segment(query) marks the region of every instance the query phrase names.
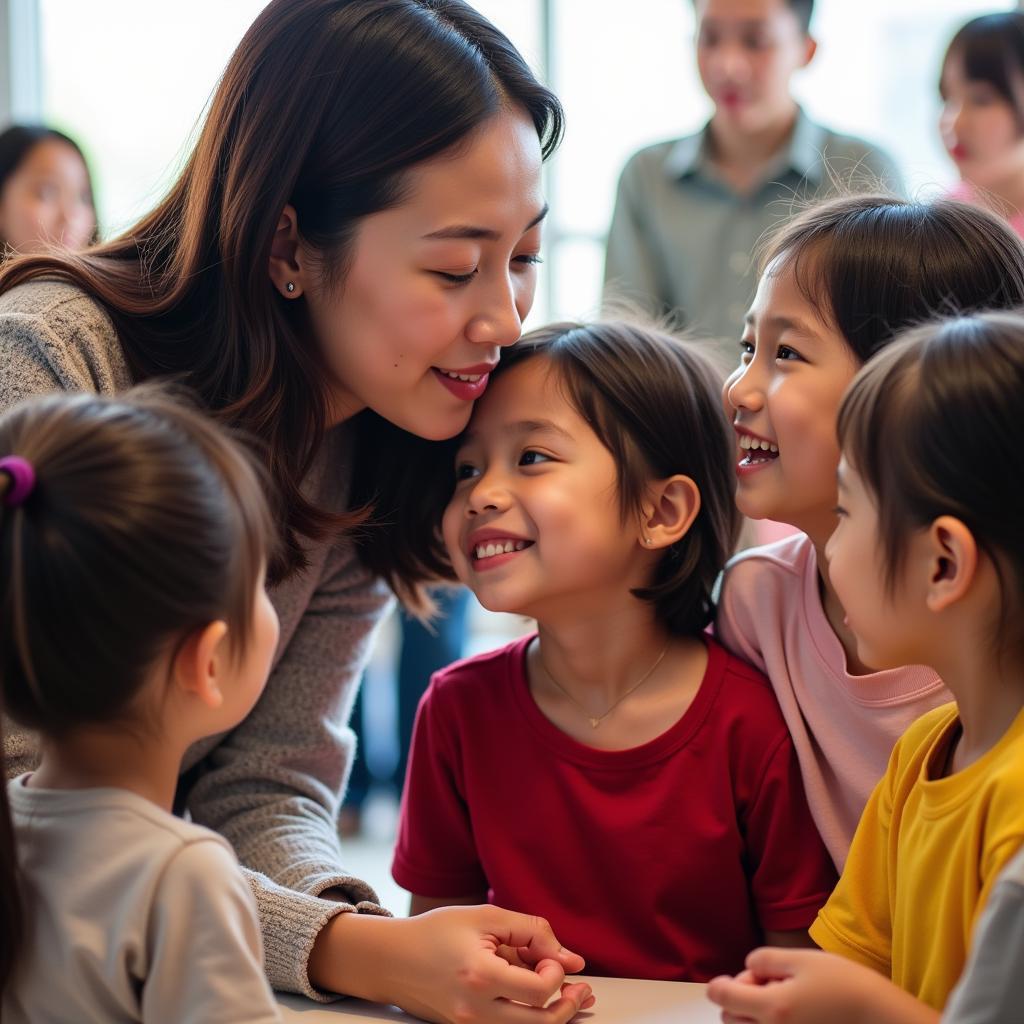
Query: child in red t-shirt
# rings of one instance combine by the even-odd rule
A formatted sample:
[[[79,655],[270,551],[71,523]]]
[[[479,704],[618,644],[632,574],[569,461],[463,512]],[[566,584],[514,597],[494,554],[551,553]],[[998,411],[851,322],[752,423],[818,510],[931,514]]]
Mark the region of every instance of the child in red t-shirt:
[[[621,323],[559,325],[530,334],[506,353],[458,446],[455,491],[443,515],[443,534],[455,572],[487,608],[531,616],[539,632],[489,654],[457,663],[435,675],[418,711],[393,874],[413,895],[412,914],[445,905],[490,902],[547,917],[564,943],[584,954],[591,974],[692,981],[740,969],[746,954],[761,942],[810,945],[806,931],[835,882],[834,870],[809,814],[790,737],[766,677],[729,654],[703,632],[713,614],[711,589],[733,547],[738,525],[731,468],[734,441],[720,404],[720,383],[704,360],[670,335]]]

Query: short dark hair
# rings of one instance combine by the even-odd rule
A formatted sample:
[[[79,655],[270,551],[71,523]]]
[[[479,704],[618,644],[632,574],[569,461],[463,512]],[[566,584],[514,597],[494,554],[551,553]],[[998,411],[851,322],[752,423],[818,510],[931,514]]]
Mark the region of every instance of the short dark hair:
[[[839,330],[858,360],[864,362],[906,328],[940,317],[991,309],[1011,309],[1024,306],[1024,244],[1002,219],[980,208],[949,200],[910,202],[882,195],[843,196],[808,208],[769,238],[760,260],[760,274],[791,266],[799,288],[824,321]]]
[[[1012,106],[1018,123],[1018,130],[1024,133],[1024,13],[1016,10],[977,17],[965,23],[952,38],[943,60],[943,75],[950,59],[961,60],[965,76],[970,81],[988,82]],[[940,79],[940,94],[943,87]]]
[[[634,590],[633,595],[654,605],[656,616],[672,634],[698,636],[713,617],[712,591],[717,578],[735,545],[740,521],[733,497],[732,457],[735,438],[721,406],[721,379],[708,360],[691,346],[665,331],[624,321],[608,321],[590,324],[558,323],[531,332],[504,353],[494,375],[499,376],[527,360],[542,357],[549,362],[568,399],[612,455],[617,466],[620,512],[624,521],[639,513],[649,481],[681,473],[695,482],[702,500],[696,519],[684,537],[666,549],[648,586]]]
[[[786,4],[792,9],[797,18],[801,28],[805,34],[809,33],[814,7],[814,0],[785,0]],[[696,5],[697,0],[693,0]]]
[[[1020,614],[1024,596],[1024,539],[1020,482],[1024,475],[1024,448],[1018,439],[1024,380],[1024,317],[1000,311],[947,320],[915,328],[864,367],[847,390],[838,415],[838,436],[843,453],[869,489],[878,507],[880,540],[887,585],[891,591],[905,556],[907,538],[943,515],[952,515],[964,523],[998,570],[1003,596],[999,633],[1005,642],[1009,623],[1016,623],[1016,643],[1024,651],[1024,629]]]
[[[814,0],[787,0],[789,6],[796,15],[804,33],[809,33],[814,6]]]

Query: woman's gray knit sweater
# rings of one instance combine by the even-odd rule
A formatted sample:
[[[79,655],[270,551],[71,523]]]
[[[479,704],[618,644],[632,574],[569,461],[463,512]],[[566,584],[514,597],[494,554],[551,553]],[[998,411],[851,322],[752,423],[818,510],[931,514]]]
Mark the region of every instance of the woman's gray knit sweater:
[[[192,820],[218,831],[231,842],[250,879],[260,912],[268,975],[273,987],[328,999],[309,985],[306,966],[315,938],[328,919],[343,910],[382,913],[372,888],[343,870],[337,832],[337,814],[354,747],[353,735],[346,725],[372,637],[391,599],[385,587],[361,566],[349,541],[309,546],[309,569],[271,590],[281,626],[280,640],[268,686],[247,719],[230,732],[196,744],[188,753],[182,770],[199,765],[198,779],[186,797]],[[116,393],[132,384],[119,340],[107,312],[75,286],[53,281],[26,283],[0,296],[0,412],[25,397],[58,390]],[[343,508],[347,484],[343,429],[328,437],[307,486],[328,507]],[[27,770],[34,762],[32,737],[4,721],[5,768],[8,776]],[[325,889],[343,889],[350,904],[317,898]]]

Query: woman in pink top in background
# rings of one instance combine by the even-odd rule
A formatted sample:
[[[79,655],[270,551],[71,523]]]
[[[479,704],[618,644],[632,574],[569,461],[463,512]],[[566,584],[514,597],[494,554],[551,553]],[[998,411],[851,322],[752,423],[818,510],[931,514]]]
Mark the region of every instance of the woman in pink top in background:
[[[943,103],[940,124],[942,140],[962,179],[950,193],[950,198],[986,205],[1007,218],[1012,228],[1024,237],[1024,46],[1024,12],[1012,11],[981,16],[968,21],[954,36],[944,58],[939,87]]]
[[[837,412],[843,393],[860,366],[905,327],[942,314],[1024,306],[1024,246],[999,218],[981,209],[944,200],[924,205],[870,195],[828,201],[793,220],[770,241],[761,265],[760,281],[741,342],[741,363],[725,384],[724,397],[737,433],[737,506],[748,517],[789,523],[803,533],[738,554],[725,571],[715,630],[724,644],[769,675],[795,743],[811,813],[840,871],[866,800],[885,770],[893,744],[915,718],[951,698],[933,670],[918,666],[874,672],[858,660],[855,641],[825,570],[824,547],[836,524]]]

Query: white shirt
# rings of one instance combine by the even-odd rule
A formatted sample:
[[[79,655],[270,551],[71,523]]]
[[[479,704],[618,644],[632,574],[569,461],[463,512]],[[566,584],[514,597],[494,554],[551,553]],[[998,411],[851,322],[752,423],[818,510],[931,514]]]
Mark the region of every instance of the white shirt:
[[[44,1024],[71,1021],[270,1024],[281,1019],[263,970],[261,940],[254,899],[228,843],[213,832],[170,815],[138,795],[118,789],[49,790],[27,787],[27,774],[7,783],[26,915],[26,929],[10,986],[3,992],[0,1014],[5,1024]]]

